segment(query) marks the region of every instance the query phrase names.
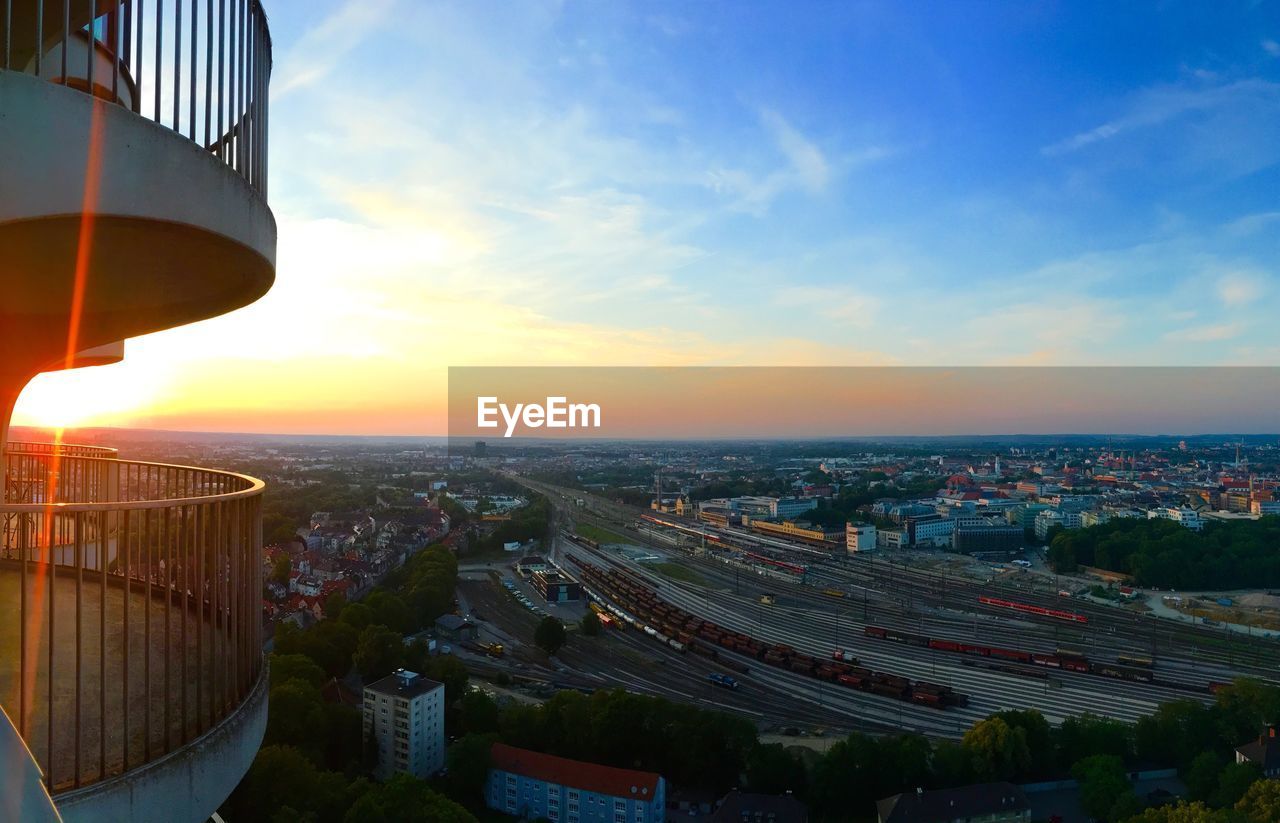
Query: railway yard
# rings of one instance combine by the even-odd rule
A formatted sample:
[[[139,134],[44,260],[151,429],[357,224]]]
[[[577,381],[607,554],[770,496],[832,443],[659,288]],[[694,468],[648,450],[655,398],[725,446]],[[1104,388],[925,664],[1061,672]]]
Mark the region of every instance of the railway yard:
[[[908,730],[940,737],[958,737],[977,720],[1002,709],[1036,708],[1054,723],[1086,711],[1131,722],[1175,698],[1212,699],[1214,686],[1244,675],[1280,682],[1277,643],[1057,594],[1050,576],[1015,573],[978,580],[863,556],[846,557],[749,533],[624,506],[520,478],[553,502],[557,537],[545,553],[550,561],[579,580],[595,609],[607,615],[606,629],[596,638],[576,634],[554,659],[517,639],[531,637],[538,618],[511,595],[521,581],[511,572],[464,574],[458,592],[474,613],[483,614],[482,633],[513,648],[506,660],[472,660],[478,673],[502,671],[532,688],[620,688],[742,714],[767,731],[811,733]],[[576,532],[581,525],[625,536],[629,545],[597,542]]]

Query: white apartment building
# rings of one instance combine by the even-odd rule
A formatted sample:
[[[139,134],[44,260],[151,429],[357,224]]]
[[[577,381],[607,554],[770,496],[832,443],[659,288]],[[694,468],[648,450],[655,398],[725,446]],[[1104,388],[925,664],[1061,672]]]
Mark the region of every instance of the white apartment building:
[[[1147,519],[1163,519],[1170,520],[1194,531],[1200,531],[1203,527],[1203,522],[1198,511],[1192,509],[1171,507],[1163,507],[1149,510],[1147,511]]]
[[[364,687],[363,700],[364,739],[376,739],[378,757],[374,775],[384,781],[397,772],[405,772],[420,778],[427,778],[444,768],[445,745],[444,734],[444,685],[413,672],[401,669]]]
[[[1065,529],[1071,530],[1082,528],[1083,524],[1083,513],[1078,511],[1062,511],[1054,509],[1047,509],[1037,513],[1034,523],[1035,534],[1039,540],[1044,541],[1055,526],[1061,526]]]
[[[913,518],[908,521],[907,529],[911,544],[918,546],[934,546],[941,547],[950,545],[957,520],[953,518],[925,518]]]

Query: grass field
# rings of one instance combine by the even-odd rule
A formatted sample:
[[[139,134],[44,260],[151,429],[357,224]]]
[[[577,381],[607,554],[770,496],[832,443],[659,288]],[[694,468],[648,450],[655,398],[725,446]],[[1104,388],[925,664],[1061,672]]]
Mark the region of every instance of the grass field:
[[[705,585],[705,579],[695,571],[681,564],[670,562],[662,562],[651,566],[658,572],[673,579],[696,585]]]
[[[612,531],[603,528],[588,524],[579,524],[577,528],[577,533],[582,536],[596,541],[601,544],[610,543],[629,543],[633,542],[624,536]]]

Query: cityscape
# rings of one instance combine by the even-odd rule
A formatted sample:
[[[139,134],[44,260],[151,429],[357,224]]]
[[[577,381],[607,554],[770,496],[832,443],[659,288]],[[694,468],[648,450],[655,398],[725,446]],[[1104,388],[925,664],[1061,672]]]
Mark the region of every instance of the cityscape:
[[[590,818],[592,806],[634,821],[774,815],[775,820],[943,820],[946,813],[1003,820],[1087,820],[1189,807],[1270,815],[1277,742],[1268,719],[1280,697],[1279,436],[1032,436],[811,441],[472,441],[466,446],[418,438],[289,438],[86,431],[89,438],[114,437],[134,460],[216,465],[263,479],[263,629],[272,682],[263,748],[223,810],[227,819],[276,814],[303,819],[349,803],[346,819],[395,819],[409,803],[431,819]]]
[[[0,823],[1280,823],[1280,382],[1274,321],[1280,310],[1280,20],[1273,0],[1223,6],[930,3],[427,2],[423,0],[0,0],[0,605]]]

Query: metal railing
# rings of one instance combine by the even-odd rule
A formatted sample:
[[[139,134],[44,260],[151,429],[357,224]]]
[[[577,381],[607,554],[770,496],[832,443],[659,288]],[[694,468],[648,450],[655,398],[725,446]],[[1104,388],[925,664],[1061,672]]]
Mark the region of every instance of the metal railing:
[[[18,441],[8,441],[4,447],[4,453],[9,454],[23,454],[52,455],[56,453],[65,456],[112,458],[118,455],[118,449],[109,447],[73,444]]]
[[[7,498],[0,506],[0,600],[11,611],[0,629],[0,699],[18,726],[54,793],[86,786],[141,766],[198,738],[228,716],[250,695],[261,674],[261,482],[241,474],[78,454],[58,449],[41,450],[14,443],[4,456]]]
[[[265,197],[267,174],[268,86],[272,62],[270,30],[259,0],[0,0],[0,68],[34,75],[120,105],[188,137],[227,163]]]

